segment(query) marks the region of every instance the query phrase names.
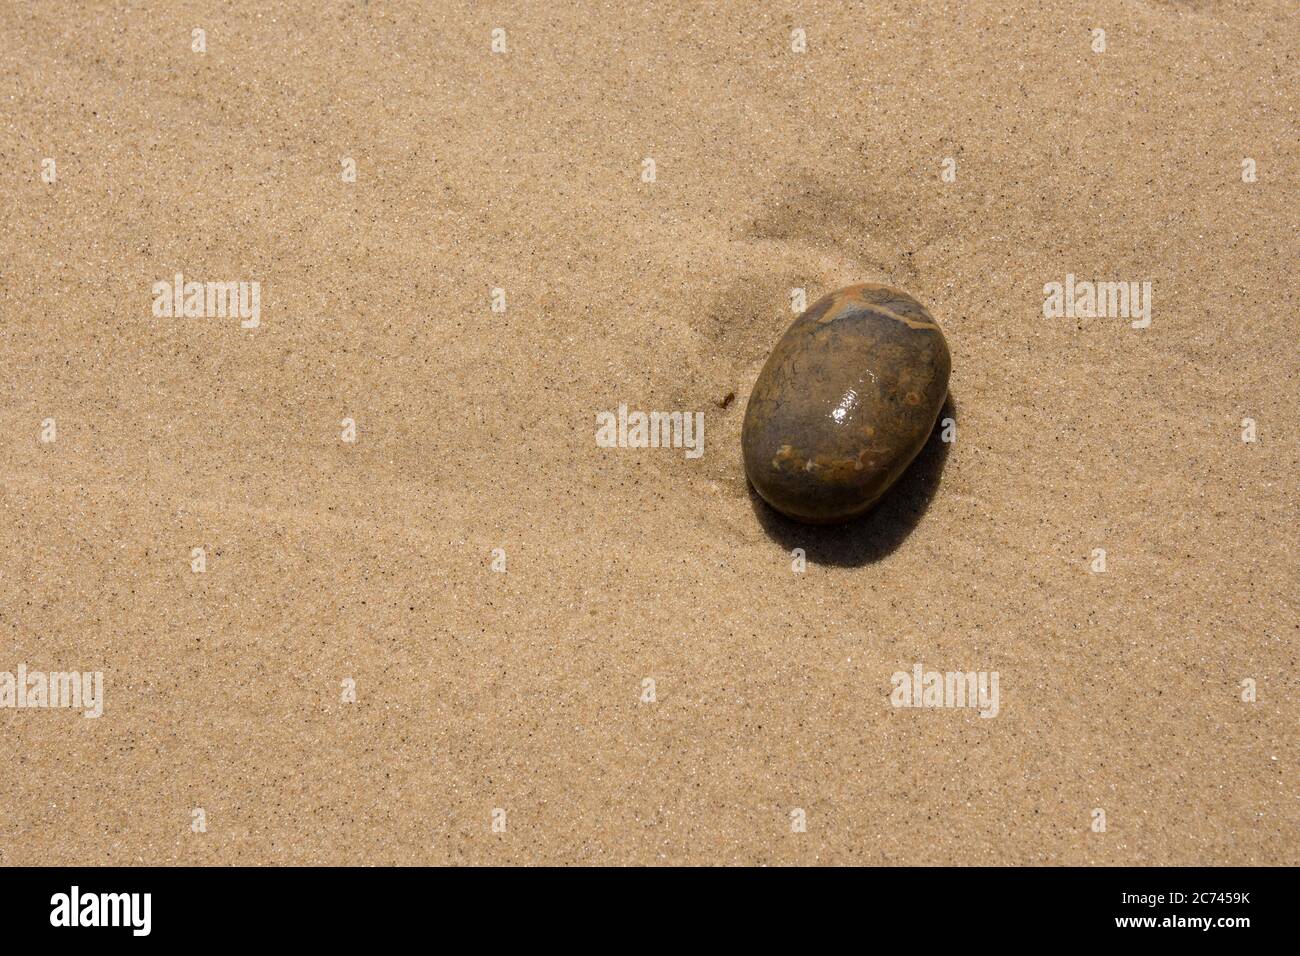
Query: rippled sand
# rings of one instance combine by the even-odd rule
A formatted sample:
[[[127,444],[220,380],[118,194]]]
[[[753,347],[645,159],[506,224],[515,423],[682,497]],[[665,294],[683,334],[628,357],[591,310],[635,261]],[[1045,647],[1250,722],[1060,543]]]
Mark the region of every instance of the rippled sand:
[[[955,2],[638,5],[375,3],[304,12],[282,4],[120,6],[47,2],[0,7],[0,442],[0,669],[102,671],[105,713],[0,708],[0,863],[1300,863],[1296,798],[1297,458],[1297,21],[1291,3]],[[792,289],[816,297],[856,280],[906,288],[942,322],[952,353],[952,444],[935,440],[877,514],[852,529],[806,530],[771,517],[747,492],[737,444],[746,398],[768,350],[791,319]],[[999,672],[997,718],[966,709],[891,707],[891,676],[923,669]],[[705,413],[705,451],[597,446],[596,415],[618,408]],[[1152,320],[1044,318],[1044,286],[1065,279],[1151,282]],[[155,317],[152,287],[180,272],[189,280],[260,282],[260,319]]]

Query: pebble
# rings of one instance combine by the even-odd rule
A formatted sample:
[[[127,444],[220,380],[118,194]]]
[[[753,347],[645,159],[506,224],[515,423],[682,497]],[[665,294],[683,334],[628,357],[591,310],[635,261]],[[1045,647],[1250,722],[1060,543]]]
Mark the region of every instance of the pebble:
[[[913,296],[875,283],[844,287],[820,299],[796,319],[770,353],[749,398],[742,428],[742,449],[747,476],[758,494],[776,510],[803,523],[828,524],[850,520],[870,510],[903,473],[928,440],[946,397],[951,364],[948,347],[938,323]]]

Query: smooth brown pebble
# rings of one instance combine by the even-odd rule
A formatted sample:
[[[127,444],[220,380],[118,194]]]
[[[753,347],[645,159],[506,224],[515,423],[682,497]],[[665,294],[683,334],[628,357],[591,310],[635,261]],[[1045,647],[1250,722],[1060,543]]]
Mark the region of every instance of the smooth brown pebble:
[[[746,472],[757,493],[777,511],[802,522],[824,524],[847,521],[870,510],[897,480],[927,442],[945,400],[951,364],[949,351],[940,327],[919,302],[902,291],[875,284],[857,284],[826,295],[797,318],[771,352],[749,398],[742,428],[742,448]]]

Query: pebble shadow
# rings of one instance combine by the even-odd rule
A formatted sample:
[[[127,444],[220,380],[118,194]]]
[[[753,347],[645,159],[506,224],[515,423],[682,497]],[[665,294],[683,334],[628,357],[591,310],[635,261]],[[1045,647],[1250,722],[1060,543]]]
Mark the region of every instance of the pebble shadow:
[[[758,520],[769,537],[787,551],[802,547],[809,562],[830,566],[855,567],[880,561],[897,549],[921,520],[939,487],[942,470],[951,446],[941,438],[944,419],[957,420],[956,405],[950,393],[945,402],[931,436],[917,457],[876,507],[865,515],[846,524],[831,526],[806,525],[786,518],[767,505],[749,484],[748,490],[752,507]]]

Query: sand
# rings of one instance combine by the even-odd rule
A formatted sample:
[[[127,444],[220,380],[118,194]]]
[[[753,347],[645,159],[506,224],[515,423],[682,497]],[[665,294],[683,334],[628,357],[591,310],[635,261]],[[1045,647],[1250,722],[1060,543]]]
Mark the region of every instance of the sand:
[[[0,317],[0,670],[102,672],[103,716],[63,708],[0,708],[0,864],[1292,864],[1300,862],[1297,792],[1297,278],[1297,15],[1287,2],[643,4],[13,4],[0,9]],[[738,446],[745,401],[768,350],[792,319],[792,288],[817,296],[855,280],[906,288],[942,322],[953,356],[950,443],[938,435],[877,513],[847,530],[804,529],[772,517],[748,492]],[[704,412],[705,449],[599,447],[595,416],[618,409]],[[1044,286],[1067,279],[1151,282],[1151,319],[1044,317]],[[194,281],[260,282],[259,318],[156,316],[154,286],[179,273]],[[997,717],[966,707],[894,707],[894,674],[923,670],[998,673]]]

